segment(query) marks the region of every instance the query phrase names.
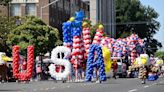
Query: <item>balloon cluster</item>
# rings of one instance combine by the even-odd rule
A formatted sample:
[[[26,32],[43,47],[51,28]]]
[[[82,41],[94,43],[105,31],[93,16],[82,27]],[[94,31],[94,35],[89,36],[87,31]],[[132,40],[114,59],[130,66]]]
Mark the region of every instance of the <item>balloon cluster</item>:
[[[99,70],[99,75],[100,81],[105,81],[106,80],[105,67],[103,58],[101,46],[93,44],[90,46],[89,54],[87,62],[86,77],[86,81],[91,81],[92,80],[93,72],[94,68],[100,69]],[[97,54],[96,58],[94,52],[95,52],[96,51],[97,52],[96,56]]]
[[[155,66],[162,66],[164,63],[164,61],[162,59],[156,58],[155,59]]]
[[[63,39],[64,43],[70,43],[74,41],[72,41],[72,37],[71,24],[73,23],[69,22],[65,22],[64,24],[63,22],[63,36],[64,34]]]
[[[104,61],[105,67],[105,72],[108,73],[110,72],[111,67],[112,63],[111,65],[112,61],[111,63],[111,57],[109,49],[107,47],[103,47],[102,49]]]
[[[49,72],[51,76],[52,77],[58,79],[67,78],[71,71],[71,65],[69,61],[67,60],[69,59],[65,59],[70,55],[71,52],[69,48],[62,46],[58,46],[52,50],[51,57],[51,62],[54,63],[50,65],[49,68],[50,71]],[[65,67],[64,71],[63,72],[59,72],[59,74],[56,70],[56,65],[60,65]],[[64,57],[62,59],[61,55],[62,57],[61,53],[64,53]],[[60,58],[58,58],[58,54],[60,54]]]
[[[13,49],[13,74],[15,78],[23,81],[29,80],[32,76],[33,72],[34,62],[34,47],[32,46],[28,46],[27,51],[27,69],[23,72],[19,72],[19,62],[20,58],[19,55],[19,51],[20,47],[18,46],[14,46]]]
[[[134,61],[137,56],[137,54],[142,54],[143,52],[144,45],[143,40],[138,37],[138,35],[134,34],[132,34],[132,35],[122,39],[121,38],[117,39],[106,37],[102,38],[101,43],[102,46],[107,46],[111,52],[111,56],[114,57],[120,57],[126,54],[130,55],[131,56],[131,60]]]
[[[154,81],[158,79],[158,75],[156,74],[149,73],[148,76],[148,80],[150,81]]]
[[[141,55],[137,58],[136,59],[134,62],[134,65],[142,66],[145,65],[150,65],[150,62],[148,54],[139,54]]]

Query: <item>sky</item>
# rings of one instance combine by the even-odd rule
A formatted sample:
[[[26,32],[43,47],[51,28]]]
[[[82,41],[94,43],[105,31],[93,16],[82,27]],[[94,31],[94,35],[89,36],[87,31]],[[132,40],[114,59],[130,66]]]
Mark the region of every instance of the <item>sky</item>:
[[[158,32],[156,32],[158,33],[154,35],[154,38],[158,40],[158,41],[162,43],[163,47],[162,49],[159,49],[163,51],[164,51],[164,4],[164,0],[140,0],[143,6],[144,5],[148,6],[148,5],[155,9],[155,10],[159,15],[158,19],[156,20],[160,22],[160,28]]]

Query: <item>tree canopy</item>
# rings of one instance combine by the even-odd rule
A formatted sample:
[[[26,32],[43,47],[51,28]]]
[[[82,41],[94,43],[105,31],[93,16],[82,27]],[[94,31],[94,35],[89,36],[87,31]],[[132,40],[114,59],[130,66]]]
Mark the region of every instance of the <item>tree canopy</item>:
[[[0,52],[6,52],[8,56],[9,55],[12,55],[10,54],[11,50],[7,45],[6,43],[7,39],[7,35],[11,32],[9,31],[13,29],[16,28],[16,24],[15,21],[16,23],[16,18],[15,17],[11,17],[9,18],[4,16],[0,16]]]
[[[160,58],[164,60],[164,51],[159,51],[155,53],[155,57],[156,57]]]
[[[127,37],[125,36],[132,34],[130,33],[135,33],[139,35],[140,38],[145,39],[146,47],[147,48],[146,50],[148,54],[154,54],[158,49],[162,47],[162,44],[155,39],[154,40],[153,35],[159,30],[160,24],[156,19],[158,18],[158,14],[152,7],[148,6],[143,6],[139,0],[116,0],[116,26],[117,38],[120,37]]]
[[[6,5],[4,6],[9,5],[7,4],[13,0],[0,0],[0,5]]]
[[[26,52],[27,46],[32,45],[36,46],[35,47],[35,55],[42,55],[49,51],[49,52],[57,45],[63,44],[62,43],[59,38],[59,33],[57,29],[51,27],[46,25],[42,20],[37,18],[33,16],[28,16],[30,17],[21,18],[20,22],[21,21],[19,26],[11,31],[11,32],[8,36],[7,42],[10,47],[12,47],[14,45],[19,45],[21,47],[21,51],[23,55],[26,55]]]

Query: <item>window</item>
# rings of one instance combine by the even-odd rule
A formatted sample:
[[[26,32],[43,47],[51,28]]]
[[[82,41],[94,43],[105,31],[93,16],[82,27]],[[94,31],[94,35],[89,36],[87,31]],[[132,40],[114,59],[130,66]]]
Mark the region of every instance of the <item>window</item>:
[[[36,16],[36,4],[30,3],[28,4],[26,4],[26,13],[27,15],[31,15]]]
[[[11,15],[12,16],[21,16],[21,11],[20,4],[11,4],[11,10],[10,8],[11,13],[10,11]]]

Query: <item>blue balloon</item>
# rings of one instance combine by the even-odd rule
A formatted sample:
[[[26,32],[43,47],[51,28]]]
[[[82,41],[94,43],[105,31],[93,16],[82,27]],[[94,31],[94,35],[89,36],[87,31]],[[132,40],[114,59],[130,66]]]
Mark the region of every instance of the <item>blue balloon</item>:
[[[89,54],[87,62],[86,77],[86,81],[91,81],[92,79],[94,67],[99,68],[99,77],[100,81],[106,81],[105,67],[103,58],[101,46],[99,45],[92,44],[90,47],[89,52]],[[99,56],[97,56],[95,62],[94,59],[94,52],[97,51],[97,55]]]
[[[84,12],[82,11],[78,11],[80,12],[76,12],[75,15],[75,20],[71,22],[64,22],[63,25],[62,30],[63,28],[63,41],[66,43],[72,43],[73,41],[73,36],[81,36],[82,30],[82,23],[84,15]]]
[[[81,36],[82,30],[82,22],[80,21],[75,20],[72,24],[73,29],[72,27],[73,35],[74,36]]]
[[[73,39],[71,27],[72,23],[70,22],[64,22],[63,25],[62,30],[63,28],[63,40],[65,43],[69,43],[73,41]]]
[[[75,15],[75,20],[82,21],[84,17],[84,11],[78,11],[80,12],[76,12]]]

